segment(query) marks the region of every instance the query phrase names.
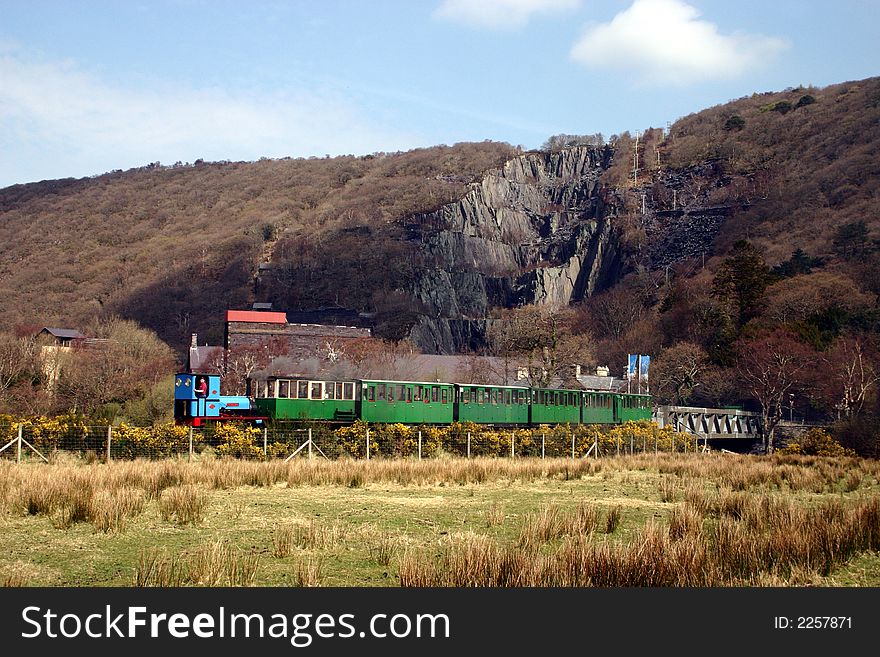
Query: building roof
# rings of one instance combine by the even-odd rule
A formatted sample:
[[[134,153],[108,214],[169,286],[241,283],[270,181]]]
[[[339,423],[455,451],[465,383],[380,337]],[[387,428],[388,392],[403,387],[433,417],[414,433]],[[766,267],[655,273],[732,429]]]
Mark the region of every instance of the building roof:
[[[286,313],[280,312],[233,310],[227,310],[226,322],[241,322],[260,323],[287,324],[287,320]]]
[[[83,339],[87,337],[76,329],[70,329],[49,327],[45,327],[39,332],[41,333],[46,332],[59,339]]]

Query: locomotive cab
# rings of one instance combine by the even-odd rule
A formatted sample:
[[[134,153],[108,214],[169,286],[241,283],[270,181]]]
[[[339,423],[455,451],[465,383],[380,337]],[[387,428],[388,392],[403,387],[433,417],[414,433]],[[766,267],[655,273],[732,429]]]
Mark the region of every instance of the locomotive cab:
[[[175,391],[174,414],[177,423],[201,426],[208,420],[231,419],[245,411],[250,411],[251,406],[249,397],[220,395],[220,376],[212,374],[180,373],[175,376]]]

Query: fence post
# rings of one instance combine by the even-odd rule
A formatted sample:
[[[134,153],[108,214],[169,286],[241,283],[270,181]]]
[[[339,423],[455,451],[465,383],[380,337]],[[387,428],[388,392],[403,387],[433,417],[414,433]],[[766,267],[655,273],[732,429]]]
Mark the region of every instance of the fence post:
[[[471,434],[469,431],[467,434],[467,458],[469,459],[471,456]]]
[[[369,460],[370,458],[370,431],[368,427],[366,430],[366,459]]]
[[[634,452],[634,436],[635,435],[631,434],[630,447],[630,456],[633,456]]]
[[[675,433],[673,433],[672,436],[672,453],[675,453]]]
[[[513,431],[511,434],[511,458],[513,459],[515,456],[515,434]]]
[[[264,425],[263,436],[263,443],[264,459],[268,459],[267,438],[267,433],[268,429]]]
[[[576,435],[572,434],[572,458],[574,461],[575,457],[575,436]]]
[[[655,431],[655,456],[658,452],[658,437]]]
[[[545,457],[545,435],[542,431],[542,439],[541,458],[544,459]]]
[[[17,463],[21,463],[21,449],[23,437],[23,425],[19,424],[18,428],[17,441],[17,452],[16,459]]]
[[[598,447],[598,440],[594,438],[594,443],[593,447],[595,448],[594,454],[594,458],[597,459],[599,458],[598,452],[599,448]]]
[[[111,459],[111,445],[112,429],[112,425],[108,424],[107,430],[106,443],[106,463],[109,464]]]
[[[313,455],[312,450],[313,446],[312,439],[312,429],[310,426],[308,429],[308,460],[312,460]]]
[[[620,454],[620,449],[621,439],[619,435],[618,438],[616,442],[616,454],[619,458]]]
[[[643,454],[646,453],[646,437],[643,433],[643,448],[642,452]]]
[[[418,459],[421,460],[422,458],[422,433],[420,429],[418,432]]]
[[[193,455],[193,427],[190,425],[188,434],[189,442],[189,448],[188,455],[189,461],[192,461]]]

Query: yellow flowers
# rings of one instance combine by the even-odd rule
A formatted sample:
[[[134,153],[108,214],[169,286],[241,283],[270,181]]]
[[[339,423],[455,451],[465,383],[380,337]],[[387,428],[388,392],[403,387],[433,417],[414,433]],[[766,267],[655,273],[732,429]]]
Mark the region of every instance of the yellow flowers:
[[[467,422],[441,426],[414,426],[398,423],[369,425],[361,420],[350,425],[334,427],[322,424],[310,425],[322,453],[334,457],[370,458],[389,457],[487,456],[492,457],[577,457],[660,451],[694,451],[696,438],[646,421],[630,422],[617,426],[595,425],[545,425],[529,428],[494,427]],[[163,457],[187,454],[190,450],[237,458],[284,458],[303,445],[307,434],[301,426],[261,429],[237,423],[218,423],[199,429],[167,423],[146,427],[124,425],[87,427],[80,417],[70,416],[21,419],[0,415],[0,438],[4,443],[16,438],[19,424],[23,427],[23,437],[42,451],[65,450],[103,454],[110,434],[110,458]]]

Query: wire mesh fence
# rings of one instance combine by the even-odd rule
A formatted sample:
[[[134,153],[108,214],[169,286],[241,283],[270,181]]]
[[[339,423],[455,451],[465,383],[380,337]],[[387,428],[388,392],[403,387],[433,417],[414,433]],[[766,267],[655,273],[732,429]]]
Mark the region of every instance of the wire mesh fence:
[[[706,440],[649,422],[632,422],[617,426],[569,425],[514,428],[461,423],[446,426],[374,425],[359,422],[345,426],[293,423],[261,428],[226,424],[197,428],[167,424],[148,427],[116,426],[91,426],[47,421],[0,424],[0,458],[19,461],[48,460],[57,453],[75,453],[90,461],[105,461],[140,458],[180,458],[229,457],[266,460],[299,458],[354,459],[400,458],[427,459],[447,457],[469,458],[484,457],[509,458],[595,458],[657,452],[693,453],[707,450]]]

